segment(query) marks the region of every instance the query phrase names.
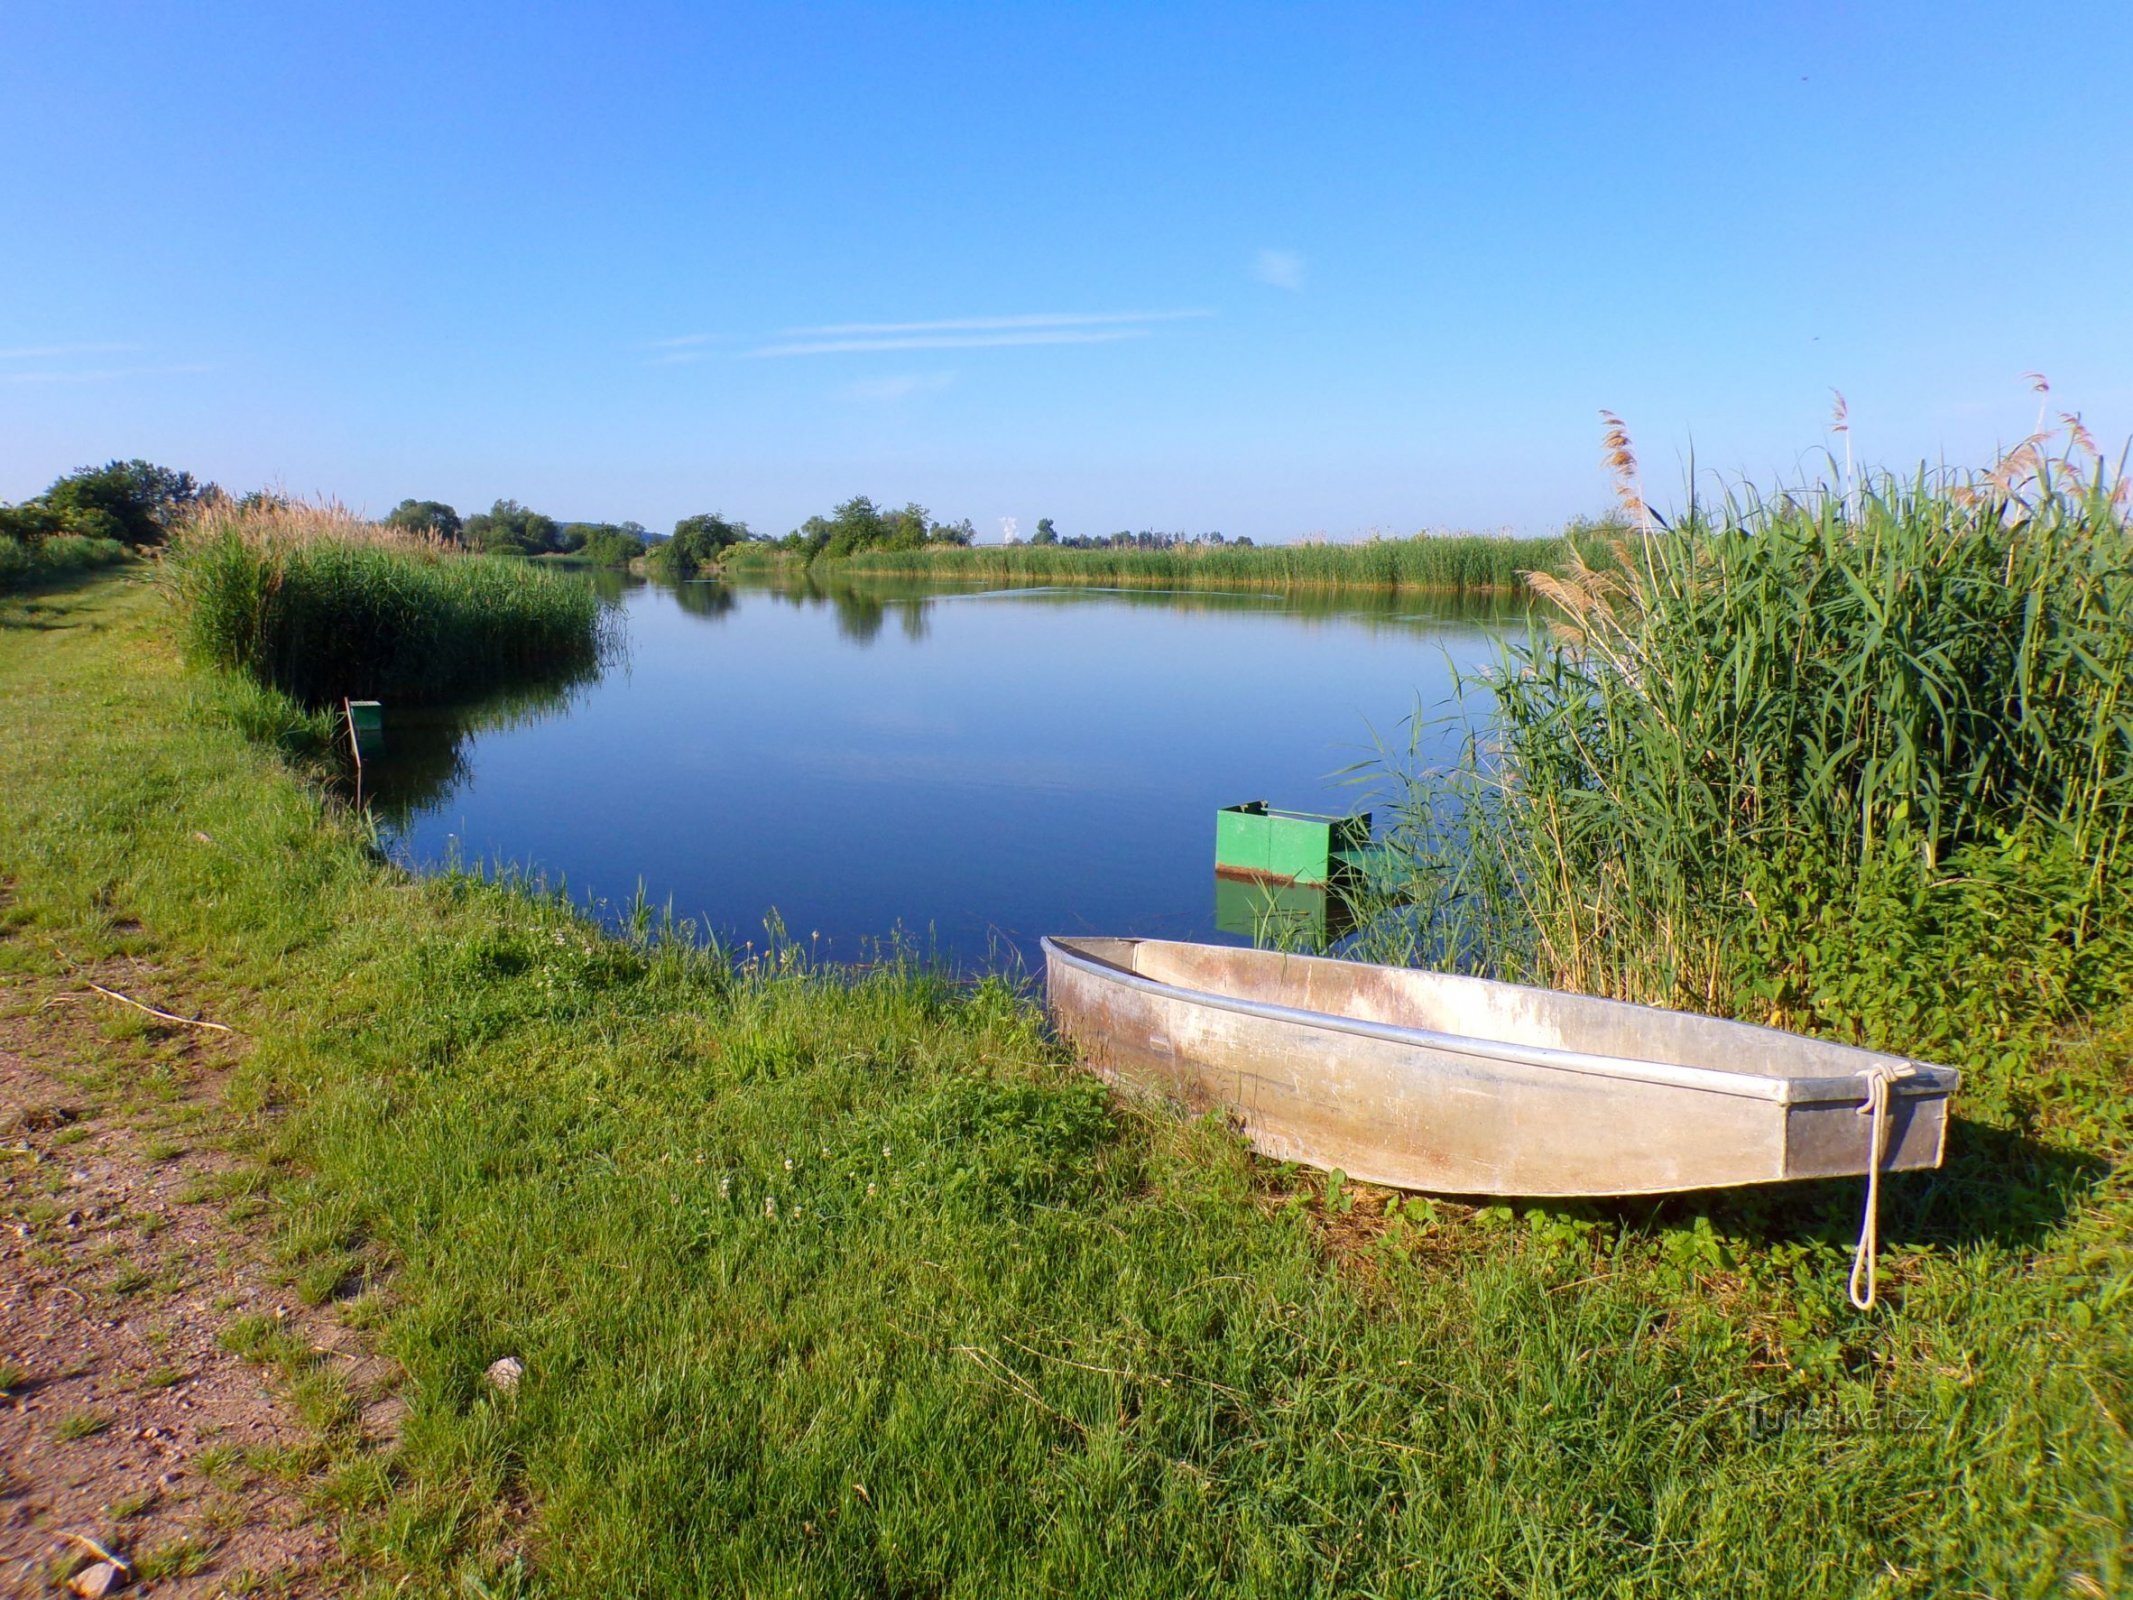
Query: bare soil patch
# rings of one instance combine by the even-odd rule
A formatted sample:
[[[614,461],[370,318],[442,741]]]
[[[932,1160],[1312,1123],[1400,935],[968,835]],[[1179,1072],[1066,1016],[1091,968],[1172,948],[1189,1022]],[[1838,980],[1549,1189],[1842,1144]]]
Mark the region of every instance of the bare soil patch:
[[[0,976],[0,1389],[0,1594],[64,1593],[65,1578],[96,1559],[85,1539],[121,1557],[133,1571],[128,1593],[334,1593],[349,1577],[315,1495],[328,1453],[263,1367],[234,1352],[225,1342],[232,1325],[265,1317],[324,1352],[356,1389],[384,1393],[392,1377],[330,1312],[302,1307],[265,1250],[264,1205],[243,1191],[240,1168],[214,1144],[223,1124],[218,1088],[243,1046],[241,1037],[161,1021],[88,989],[92,980],[183,1016],[150,969],[136,961],[106,973],[75,972],[59,983]]]

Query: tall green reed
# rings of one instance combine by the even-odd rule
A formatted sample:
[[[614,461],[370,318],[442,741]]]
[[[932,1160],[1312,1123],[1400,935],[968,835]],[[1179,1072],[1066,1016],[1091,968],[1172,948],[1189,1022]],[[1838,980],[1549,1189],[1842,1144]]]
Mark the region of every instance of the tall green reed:
[[[189,654],[215,665],[240,670],[313,706],[341,697],[424,700],[445,698],[589,670],[613,647],[615,622],[591,587],[582,581],[504,558],[471,554],[362,521],[336,507],[281,504],[244,508],[219,502],[205,509],[175,536],[167,560]]]
[[[2033,439],[1989,472],[1867,476],[1768,494],[1744,487],[1666,523],[1642,508],[1621,434],[1615,435],[1632,531],[1579,549],[1564,571],[1530,579],[1555,621],[1510,646],[1488,680],[1495,720],[1452,771],[1408,774],[1394,834],[1405,915],[1376,922],[1378,953],[1476,965],[1581,990],[1736,1014],[1904,1047],[1987,1054],[2013,1030],[2105,1002],[2133,969],[2123,916],[2133,903],[2133,544],[2125,509],[2127,485],[2077,432],[2055,456]]]
[[[1529,571],[1555,569],[1570,550],[1563,539],[1468,535],[1424,535],[1409,538],[1265,545],[1191,543],[1165,549],[1095,548],[1023,545],[864,552],[835,563],[846,571],[1016,583],[1082,583],[1130,586],[1423,589],[1451,592],[1515,590]]]

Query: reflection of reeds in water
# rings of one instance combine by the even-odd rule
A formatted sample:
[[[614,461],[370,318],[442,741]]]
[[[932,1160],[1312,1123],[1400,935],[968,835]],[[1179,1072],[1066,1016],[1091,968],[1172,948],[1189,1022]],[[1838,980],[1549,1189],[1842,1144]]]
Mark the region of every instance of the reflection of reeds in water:
[[[505,558],[467,554],[446,543],[369,523],[335,504],[276,501],[246,507],[222,500],[205,506],[173,539],[168,568],[180,606],[187,647],[195,657],[251,675],[314,706],[342,697],[433,700],[588,667],[614,644],[612,614],[585,583]]]
[[[597,664],[588,664],[466,704],[401,709],[389,715],[381,754],[366,762],[364,793],[372,814],[392,826],[404,826],[421,813],[443,805],[472,774],[471,753],[474,742],[483,734],[507,731],[563,713],[598,673]]]
[[[809,570],[740,569],[726,585],[696,584],[682,587],[713,590],[725,596],[721,611],[742,594],[761,595],[792,606],[835,606],[840,633],[859,643],[878,635],[890,608],[898,608],[904,633],[915,638],[925,636],[929,609],[941,601],[1066,606],[1100,603],[1186,612],[1276,617],[1309,623],[1322,621],[1435,636],[1456,626],[1499,626],[1517,622],[1531,611],[1534,597],[1524,591],[1477,590],[1433,593],[1314,586],[1284,591],[1054,583],[1034,579],[997,581],[978,574],[876,573],[837,563]]]
[[[1626,430],[1609,418],[1607,448],[1633,522],[1595,556],[1530,580],[1557,622],[1510,649],[1490,678],[1496,722],[1452,772],[1414,776],[1395,836],[1410,915],[1378,919],[1375,949],[1404,959],[1455,960],[1594,993],[1675,1003],[1866,1038],[1911,1051],[1976,1049],[2026,1017],[2065,1016],[2133,980],[2126,916],[2133,906],[2133,548],[2126,489],[2075,423],[2057,450],[2032,437],[1987,472],[1899,477],[1863,474],[1765,496],[1747,487],[1665,524],[1643,507]]]

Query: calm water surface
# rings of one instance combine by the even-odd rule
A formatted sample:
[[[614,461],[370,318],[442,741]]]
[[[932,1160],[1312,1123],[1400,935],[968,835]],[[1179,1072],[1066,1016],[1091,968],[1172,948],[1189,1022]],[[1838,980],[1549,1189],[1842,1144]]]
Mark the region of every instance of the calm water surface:
[[[389,713],[390,760],[373,774],[400,858],[415,866],[510,863],[615,909],[638,891],[735,943],[761,938],[770,913],[830,959],[863,960],[893,931],[968,968],[1036,958],[1036,938],[1051,931],[1235,939],[1235,904],[1218,924],[1212,850],[1215,808],[1251,798],[1304,810],[1354,810],[1362,796],[1337,774],[1372,754],[1375,739],[1404,749],[1415,708],[1435,717],[1450,708],[1453,671],[1483,664],[1511,613],[1401,597],[1315,598],[1070,589],[951,592],[905,585],[738,587],[706,582],[667,587],[607,580],[626,621],[627,658],[575,689],[412,720]]]

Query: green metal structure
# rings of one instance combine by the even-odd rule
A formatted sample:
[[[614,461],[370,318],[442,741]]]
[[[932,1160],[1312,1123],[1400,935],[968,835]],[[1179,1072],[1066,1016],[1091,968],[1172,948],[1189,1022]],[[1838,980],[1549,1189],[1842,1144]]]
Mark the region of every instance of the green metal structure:
[[[1215,866],[1218,875],[1282,884],[1322,887],[1352,873],[1369,846],[1371,819],[1369,812],[1345,817],[1277,810],[1260,800],[1220,809],[1217,814]]]

